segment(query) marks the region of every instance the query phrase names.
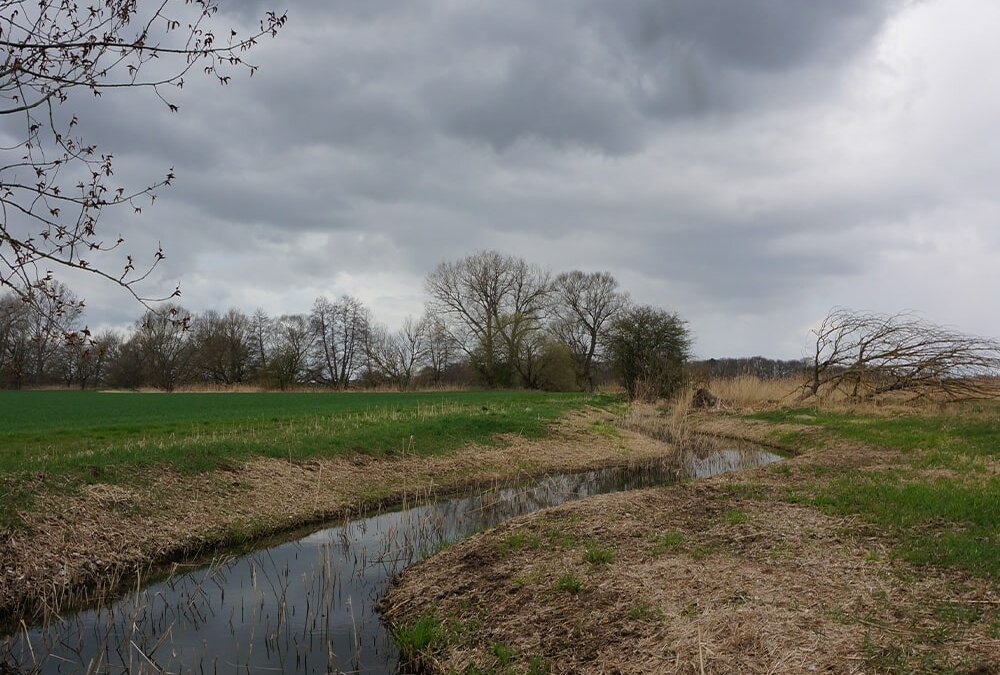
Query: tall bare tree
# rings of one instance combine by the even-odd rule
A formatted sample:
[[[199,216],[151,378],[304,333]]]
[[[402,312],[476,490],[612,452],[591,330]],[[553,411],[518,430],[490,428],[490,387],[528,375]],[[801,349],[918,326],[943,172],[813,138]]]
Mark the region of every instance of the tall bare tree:
[[[426,322],[407,317],[398,331],[389,331],[385,326],[378,324],[372,326],[367,345],[367,354],[372,367],[383,377],[391,382],[401,391],[409,389],[417,370],[428,352],[428,327]]]
[[[20,388],[24,381],[28,368],[30,345],[29,335],[30,329],[29,306],[13,293],[0,295],[0,385],[12,388]]]
[[[269,357],[274,341],[274,321],[259,307],[250,318],[251,347],[250,356],[250,366],[258,376],[265,373],[268,366]]]
[[[265,371],[272,384],[283,390],[306,379],[310,370],[309,365],[309,356],[315,340],[308,318],[302,315],[283,315],[272,322],[273,342]]]
[[[445,321],[457,343],[475,363],[486,384],[493,386],[507,384],[505,371],[516,370],[524,377],[528,363],[522,361],[522,350],[531,334],[541,329],[550,290],[549,274],[537,266],[529,264],[522,259],[492,251],[483,251],[457,261],[441,263],[426,279],[426,290],[430,296],[429,309]]]
[[[77,385],[82,389],[92,386],[98,386],[106,381],[110,365],[120,349],[122,341],[121,335],[111,329],[94,336],[90,336],[81,332],[75,334],[68,339],[61,341],[54,363],[59,379],[67,386]]]
[[[254,346],[253,326],[249,317],[239,310],[232,308],[224,314],[211,310],[195,318],[192,324],[192,337],[195,353],[195,360],[202,378],[210,382],[227,385],[243,383],[251,377],[251,356]]]
[[[165,390],[170,391],[189,377],[193,355],[191,336],[187,329],[190,321],[190,313],[181,307],[169,304],[162,312],[147,311],[136,327],[136,331],[133,339],[141,357],[146,384]]]
[[[446,373],[456,362],[460,352],[460,348],[444,321],[426,312],[422,320],[426,330],[426,359],[432,385],[438,386],[443,383]]]
[[[174,112],[179,107],[168,100],[170,89],[182,87],[188,74],[201,73],[225,85],[238,69],[252,72],[257,68],[244,59],[260,38],[276,35],[287,19],[268,11],[256,29],[245,35],[216,27],[218,4],[212,0],[163,0],[148,2],[133,0],[0,0],[0,115],[9,131],[19,127],[13,146],[4,147],[0,159],[0,287],[7,287],[31,303],[44,296],[59,304],[61,287],[52,284],[55,270],[69,268],[95,274],[126,289],[144,304],[153,299],[139,295],[136,286],[164,256],[159,249],[143,262],[130,254],[114,264],[101,255],[122,245],[122,237],[104,232],[98,222],[107,207],[121,206],[137,211],[154,199],[157,189],[171,183],[173,171],[151,185],[132,187],[113,183],[115,172],[112,153],[100,150],[81,135],[81,120],[70,106],[76,95],[98,96],[136,88],[146,88]]]
[[[570,348],[584,383],[589,390],[594,390],[593,365],[607,328],[628,305],[628,296],[619,290],[618,281],[608,272],[585,273],[575,270],[557,275],[554,284],[554,313],[553,330],[556,336]]]
[[[30,361],[30,378],[32,383],[36,385],[45,383],[49,365],[60,350],[60,345],[63,340],[82,343],[86,341],[87,336],[76,333],[79,327],[77,323],[82,313],[83,306],[75,294],[58,281],[52,281],[47,284],[53,295],[32,293],[37,296],[37,300],[29,303]]]
[[[335,303],[321,296],[315,302],[309,318],[314,337],[315,355],[315,378],[331,387],[346,389],[364,364],[366,353],[365,346],[370,325],[370,313],[360,300],[343,294]]]

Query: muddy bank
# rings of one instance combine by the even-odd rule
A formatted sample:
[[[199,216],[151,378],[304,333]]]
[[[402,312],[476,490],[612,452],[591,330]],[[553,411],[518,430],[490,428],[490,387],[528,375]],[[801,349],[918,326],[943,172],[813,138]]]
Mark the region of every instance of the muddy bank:
[[[58,612],[64,605],[80,602],[157,565],[222,546],[298,528],[302,525],[351,514],[364,507],[393,505],[432,491],[443,494],[477,483],[624,463],[662,455],[671,449],[663,443],[628,431],[609,433],[607,412],[591,411],[569,415],[543,440],[506,437],[494,447],[473,446],[448,456],[375,459],[365,455],[295,463],[263,458],[231,468],[193,476],[168,473],[146,476],[141,489],[98,484],[75,496],[47,495],[38,500],[45,506],[26,516],[27,527],[0,529],[0,617],[30,620],[41,612]]]
[[[996,673],[1000,657],[1000,590],[992,582],[952,569],[910,565],[892,554],[893,538],[859,518],[826,515],[814,508],[781,500],[788,490],[833,467],[892,465],[898,458],[893,451],[842,445],[804,454],[773,466],[662,488],[601,496],[533,514],[467,540],[405,571],[382,603],[386,615],[396,626],[436,625],[433,641],[418,652],[418,661],[430,672],[671,673],[943,672]],[[740,436],[776,437],[765,423],[740,428],[731,418],[709,417],[700,428]]]

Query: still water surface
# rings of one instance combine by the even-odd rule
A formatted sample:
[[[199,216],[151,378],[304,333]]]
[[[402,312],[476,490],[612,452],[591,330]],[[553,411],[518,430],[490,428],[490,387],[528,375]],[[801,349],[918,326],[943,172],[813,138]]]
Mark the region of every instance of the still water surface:
[[[105,606],[63,616],[63,620],[0,639],[0,674],[5,662],[25,673],[216,673],[252,675],[270,673],[397,673],[398,652],[390,634],[373,609],[395,574],[439,548],[508,519],[586,496],[669,484],[684,478],[709,476],[777,461],[781,457],[758,448],[719,447],[687,452],[675,457],[623,467],[554,475],[529,483],[483,487],[461,497],[437,500],[428,498],[401,510],[363,515],[346,523],[322,529],[300,539],[237,556],[222,557],[196,568],[180,568],[169,578],[142,587]]]

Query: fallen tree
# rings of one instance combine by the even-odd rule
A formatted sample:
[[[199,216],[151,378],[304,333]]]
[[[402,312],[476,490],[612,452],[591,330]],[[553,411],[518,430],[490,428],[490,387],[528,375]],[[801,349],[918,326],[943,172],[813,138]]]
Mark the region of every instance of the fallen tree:
[[[936,395],[952,400],[992,397],[1000,393],[1000,341],[962,333],[924,320],[911,312],[882,314],[834,308],[813,333],[816,337],[814,352],[810,360],[809,379],[803,389],[803,399],[824,393],[840,392],[854,399],[864,399],[892,392],[908,392],[916,399]]]

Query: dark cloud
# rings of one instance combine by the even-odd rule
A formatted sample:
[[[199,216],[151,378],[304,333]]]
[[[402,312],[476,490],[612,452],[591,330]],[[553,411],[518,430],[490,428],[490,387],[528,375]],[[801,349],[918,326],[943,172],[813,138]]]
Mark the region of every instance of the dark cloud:
[[[509,0],[505,2],[305,0],[288,4],[288,28],[249,54],[260,70],[223,88],[192,73],[181,91],[167,92],[181,111],[172,115],[152,92],[132,91],[70,100],[88,137],[116,156],[119,178],[141,183],[175,166],[177,183],[139,216],[112,214],[103,222],[145,255],[162,240],[169,258],[149,281],[169,291],[179,279],[192,309],[234,304],[281,313],[305,311],[317,293],[357,292],[390,322],[420,309],[422,276],[439,262],[491,246],[553,268],[608,269],[630,285],[638,300],[678,309],[692,320],[701,349],[722,356],[728,348],[791,357],[795,339],[826,308],[858,298],[911,308],[927,297],[949,312],[955,305],[931,287],[966,276],[992,279],[984,260],[998,248],[991,178],[1000,168],[991,126],[1000,108],[993,77],[965,42],[989,52],[990,36],[970,37],[987,0],[962,0],[948,12],[944,0],[914,2],[857,0]],[[244,30],[272,5],[264,0],[223,0],[218,24]],[[92,310],[111,322],[120,320],[122,303],[87,281]],[[748,332],[736,343],[724,329],[726,317],[737,317]],[[936,278],[917,264],[948,271]],[[960,255],[966,261],[960,270],[947,262]],[[961,223],[963,235],[940,234]],[[971,311],[956,318],[986,321]]]
[[[868,45],[898,2],[864,0],[745,0],[738,2],[722,0],[620,0],[613,3],[595,1],[586,6],[584,14],[602,34],[617,33],[624,51],[633,53],[632,58],[651,66],[657,61],[670,61],[679,46],[699,55],[714,67],[747,71],[788,71],[819,63],[837,66]]]

